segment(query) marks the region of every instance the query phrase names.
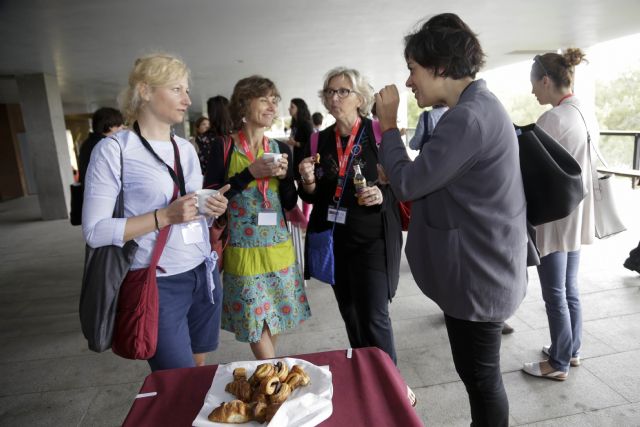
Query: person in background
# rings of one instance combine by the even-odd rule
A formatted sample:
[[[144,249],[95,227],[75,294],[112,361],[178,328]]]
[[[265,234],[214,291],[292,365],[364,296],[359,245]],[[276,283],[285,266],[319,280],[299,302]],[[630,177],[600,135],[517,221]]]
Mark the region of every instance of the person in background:
[[[629,270],[634,271],[637,273],[640,273],[640,242],[637,247],[631,250],[628,258],[624,261],[623,266]]]
[[[222,289],[215,258],[211,251],[207,217],[218,217],[226,211],[227,199],[223,196],[228,186],[207,200],[206,216],[199,215],[194,191],[202,188],[202,176],[196,152],[188,141],[172,134],[171,126],[182,122],[191,103],[189,96],[189,68],[180,60],[167,54],[153,54],[137,59],[129,76],[129,84],[121,99],[127,122],[132,124],[132,130],[123,130],[101,141],[93,151],[85,180],[85,204],[83,212],[83,235],[88,245],[95,248],[107,245],[122,246],[133,238],[138,246],[131,266],[132,270],[148,267],[160,229],[171,226],[169,237],[158,264],[157,279],[159,299],[157,352],[148,362],[153,371],[165,369],[205,365],[205,354],[218,347]],[[126,218],[112,218],[114,207],[122,186],[124,193],[124,209]]]
[[[377,172],[378,150],[371,121],[368,117],[373,101],[373,90],[369,83],[357,70],[339,67],[327,72],[320,95],[324,105],[337,122],[318,134],[318,151],[320,163],[316,165],[316,159],[307,148],[305,157],[299,166],[301,181],[298,192],[303,200],[313,205],[307,231],[307,243],[311,233],[334,229],[334,264],[335,283],[332,287],[344,322],[351,347],[356,348],[374,346],[384,350],[396,364],[397,359],[388,302],[394,297],[398,285],[402,238],[400,215],[397,201],[390,187],[379,181]],[[357,194],[354,182],[354,167],[349,168],[350,163],[357,164],[369,184]],[[340,209],[343,214],[330,216],[329,211],[334,208],[341,194]],[[308,243],[305,248],[305,257],[309,256]]]
[[[313,126],[310,113],[306,102],[300,98],[293,98],[290,103],[289,110],[291,117],[291,128],[289,140],[287,142],[293,149],[293,168],[296,179],[299,179],[298,170],[298,163],[302,160],[306,146],[309,144],[310,137],[313,132]]]
[[[196,150],[197,153],[200,153],[200,149],[199,145],[197,141],[210,127],[210,123],[208,117],[201,116],[195,121],[194,126],[195,131],[194,135],[190,139],[190,141]]]
[[[324,119],[322,114],[319,112],[314,112],[311,117],[313,125],[313,132],[318,132],[321,130],[323,122]]]
[[[232,124],[229,112],[229,100],[221,94],[207,99],[207,107],[210,126],[208,130],[195,139],[199,149],[198,153],[203,175],[206,175],[207,165],[208,159],[211,158],[211,149],[214,140],[229,136],[232,130]]]
[[[95,111],[92,117],[92,131],[87,138],[80,146],[79,155],[79,183],[84,184],[85,178],[92,152],[94,148],[100,140],[117,132],[124,128],[124,120],[120,111],[116,109],[108,107],[102,107]]]
[[[573,95],[574,67],[584,60],[584,53],[579,49],[567,49],[563,54],[551,53],[535,56],[530,73],[532,92],[541,105],[553,106],[538,119],[537,125],[560,143],[580,164],[586,197],[569,216],[536,227],[536,243],[540,253],[540,264],[537,268],[548,319],[551,344],[542,348],[545,359],[538,362],[524,363],[523,371],[534,376],[563,381],[568,377],[569,367],[580,365],[579,353],[581,348],[582,316],[577,277],[579,268],[581,245],[593,243],[595,239],[595,226],[592,173],[587,138],[587,131],[592,139],[591,143],[596,145],[599,134],[594,116],[587,116],[577,97]]]
[[[443,309],[455,367],[468,392],[473,426],[509,426],[509,405],[500,370],[501,333],[504,320],[513,314],[525,296],[527,284],[526,267],[527,250],[526,203],[519,164],[518,143],[510,117],[496,96],[489,91],[484,81],[474,79],[484,62],[484,53],[476,35],[456,14],[444,13],[432,17],[418,30],[405,38],[404,56],[410,73],[405,85],[412,90],[420,108],[442,104],[449,107],[427,144],[412,162],[396,126],[400,97],[395,85],[386,86],[376,96],[377,111],[383,135],[380,147],[380,159],[391,186],[401,200],[413,200],[411,218],[405,251],[414,279],[423,292]]]
[[[229,241],[224,251],[224,286],[222,328],[233,333],[238,341],[248,342],[256,359],[267,359],[276,357],[277,335],[297,326],[311,315],[300,271],[296,262],[292,240],[285,221],[285,211],[296,206],[297,196],[291,164],[288,160],[286,144],[267,138],[263,132],[273,124],[280,96],[275,84],[269,79],[259,76],[252,76],[240,80],[235,85],[229,106],[234,131],[231,135],[233,145],[226,166],[224,159],[224,141],[218,140],[213,144],[204,186],[217,186],[226,181],[232,186],[227,196],[230,201],[228,214]],[[275,153],[281,156],[280,160],[267,158]]]
[[[415,132],[409,143],[409,147],[414,150],[420,151],[425,143],[430,139],[438,122],[442,116],[448,109],[448,107],[444,105],[434,105],[432,109],[427,111],[423,111],[419,117]]]

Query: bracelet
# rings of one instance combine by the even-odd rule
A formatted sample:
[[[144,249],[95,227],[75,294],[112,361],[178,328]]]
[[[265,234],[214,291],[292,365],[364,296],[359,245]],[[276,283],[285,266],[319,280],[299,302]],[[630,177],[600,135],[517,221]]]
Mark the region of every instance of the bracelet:
[[[156,226],[157,231],[161,231],[160,230],[159,224],[157,216],[158,209],[155,209],[153,214],[154,216],[155,224],[155,228]]]

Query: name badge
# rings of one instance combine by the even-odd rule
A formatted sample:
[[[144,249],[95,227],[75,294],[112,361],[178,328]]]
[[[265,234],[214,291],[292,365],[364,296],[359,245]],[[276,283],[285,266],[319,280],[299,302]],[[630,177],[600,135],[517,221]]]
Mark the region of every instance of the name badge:
[[[346,219],[347,211],[345,208],[341,208],[337,209],[334,207],[329,207],[328,210],[327,217],[327,221],[332,222],[334,222],[340,224],[344,224],[346,223]]]
[[[200,222],[193,221],[186,224],[181,224],[181,230],[184,243],[188,245],[193,244],[201,243],[204,241],[203,236],[203,232],[202,227]]]
[[[261,226],[273,226],[277,225],[277,214],[275,211],[269,210],[263,210],[265,211],[260,211],[258,214],[258,225]]]

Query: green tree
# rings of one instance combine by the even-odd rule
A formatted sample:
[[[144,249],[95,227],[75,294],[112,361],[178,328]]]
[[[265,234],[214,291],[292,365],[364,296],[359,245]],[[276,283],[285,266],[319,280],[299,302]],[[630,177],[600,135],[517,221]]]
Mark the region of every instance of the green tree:
[[[611,130],[640,130],[640,93],[638,90],[640,87],[640,69],[636,69],[628,72],[608,83],[596,82],[596,113],[601,128]]]

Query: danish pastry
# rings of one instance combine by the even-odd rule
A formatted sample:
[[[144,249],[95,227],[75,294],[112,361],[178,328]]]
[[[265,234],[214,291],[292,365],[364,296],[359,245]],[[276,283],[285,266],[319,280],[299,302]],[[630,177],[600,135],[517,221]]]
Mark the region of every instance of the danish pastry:
[[[227,403],[223,402],[221,405],[214,409],[208,417],[209,421],[227,423],[245,423],[251,420],[250,414],[249,405],[239,400],[233,400]]]
[[[279,378],[280,382],[285,382],[286,379],[289,373],[289,369],[286,363],[281,362],[283,361],[279,361],[274,365],[275,371],[275,375]]]
[[[280,382],[279,378],[276,375],[269,377],[262,380],[259,388],[261,392],[262,393],[266,395],[272,395],[275,391],[277,386]]]
[[[252,414],[252,419],[260,423],[264,423],[266,420],[266,411],[268,406],[266,402],[257,402],[253,405]]]
[[[302,375],[296,372],[291,372],[289,374],[284,382],[288,384],[291,388],[293,390],[301,386],[304,379]]]
[[[310,378],[308,375],[300,365],[294,365],[291,370],[292,373],[296,373],[300,374],[303,378],[301,385],[304,386],[308,385],[310,382]]]
[[[269,396],[269,401],[273,404],[279,404],[284,402],[288,398],[292,391],[291,387],[286,383],[278,383],[280,387],[276,386],[276,392]]]
[[[259,365],[258,365],[251,378],[249,382],[254,386],[258,385],[264,379],[273,375],[275,369],[272,363],[264,363]]]

